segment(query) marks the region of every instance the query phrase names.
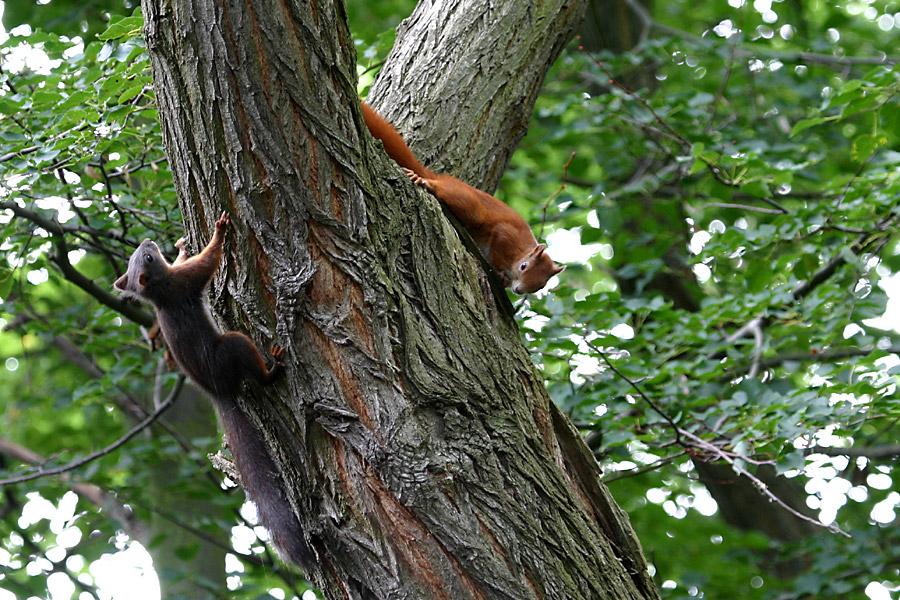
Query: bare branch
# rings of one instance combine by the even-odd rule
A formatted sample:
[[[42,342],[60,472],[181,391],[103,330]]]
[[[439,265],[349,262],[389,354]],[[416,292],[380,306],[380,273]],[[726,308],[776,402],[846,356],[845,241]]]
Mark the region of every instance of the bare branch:
[[[73,470],[114,451],[123,445],[154,422],[167,410],[172,406],[177,399],[183,386],[185,378],[182,374],[176,381],[168,397],[153,413],[112,444],[83,458],[71,462],[62,466],[46,470],[40,469],[36,472],[27,475],[0,480],[0,487],[32,480],[46,476],[60,474]]]
[[[831,447],[815,446],[806,450],[804,454],[822,454],[830,456],[863,457],[873,459],[892,458],[900,456],[900,445],[883,445],[885,446],[861,447]]]
[[[44,146],[38,145],[32,145],[34,146],[27,147],[17,151],[13,151],[3,155],[0,155],[0,163],[8,161],[19,156],[30,154],[36,152]]]
[[[20,206],[14,201],[8,200],[0,201],[0,209],[7,209],[12,211],[15,215],[26,219],[38,225],[53,234],[63,234],[68,233],[72,234],[83,233],[93,236],[103,237],[122,242],[128,242],[120,232],[99,230],[82,225],[71,225],[61,224],[56,221],[49,219],[30,209]]]
[[[57,222],[42,216],[31,210],[21,207],[17,203],[10,201],[2,201],[0,205],[0,209],[5,208],[11,210],[17,216],[30,221],[46,230],[52,237],[55,252],[51,259],[60,271],[65,279],[77,286],[103,304],[120,313],[127,318],[146,327],[150,327],[154,321],[152,314],[138,307],[134,304],[102,288],[75,268],[68,259],[68,249],[64,237],[66,230]]]
[[[141,523],[136,518],[133,512],[124,505],[113,495],[93,484],[85,483],[70,483],[71,490],[86,500],[102,509],[109,511],[113,518],[126,525],[130,536],[143,542],[148,541]],[[37,465],[44,464],[47,458],[32,450],[0,437],[0,453],[30,465]],[[70,475],[64,475],[60,478],[67,483],[71,480]]]
[[[698,208],[697,211],[702,211],[708,208],[720,208],[745,210],[770,214],[784,214],[784,210],[769,209],[742,204],[730,203],[709,203]]]
[[[827,525],[801,513],[787,504],[771,491],[766,483],[739,465],[738,460],[745,460],[745,457],[727,452],[713,444],[685,430],[681,432],[699,448],[730,465],[737,474],[747,477],[761,493],[800,520],[828,529],[835,533],[839,533],[849,538],[850,536],[835,524]]]
[[[610,369],[618,376],[629,384],[647,403],[651,408],[665,420],[672,429],[675,436],[674,444],[685,447],[680,437],[681,430],[671,417],[667,414],[651,399],[642,391],[638,385],[615,367],[611,362],[606,355],[607,353],[585,340],[586,344],[597,353]]]
[[[787,362],[817,362],[822,363],[842,360],[855,357],[863,357],[879,351],[894,354],[900,354],[900,347],[894,346],[884,349],[872,347],[862,348],[857,347],[851,348],[842,348],[812,353],[788,353],[757,361],[759,368],[764,369],[775,367]],[[751,369],[753,363],[748,363],[729,369],[728,380],[747,372]]]
[[[607,484],[614,481],[637,476],[657,469],[681,457],[689,454],[688,450],[683,450],[675,454],[662,458],[642,467],[626,471],[619,471],[614,475],[603,478],[603,482]]]
[[[738,48],[735,52],[735,56],[746,58],[755,58],[760,57],[780,60],[785,63],[812,63],[826,65],[832,65],[841,67],[863,65],[891,65],[900,62],[900,57],[883,54],[879,56],[838,56],[827,54],[808,52],[782,53],[765,49],[751,49]],[[659,23],[653,19],[648,10],[637,0],[625,0],[625,2],[647,29],[654,29],[664,34],[690,41],[706,47],[711,45],[711,41],[702,37]]]
[[[600,357],[614,373],[628,383],[648,404],[656,412],[666,420],[676,437],[675,442],[693,456],[697,450],[710,455],[729,464],[735,472],[748,478],[761,493],[796,517],[808,522],[846,536],[851,537],[836,525],[827,525],[800,513],[775,495],[762,480],[750,473],[739,464],[738,460],[757,465],[763,464],[768,461],[760,461],[748,456],[727,452],[714,444],[680,427],[652,400],[634,382],[613,366],[606,356],[606,353],[589,343],[584,342],[596,352]],[[690,441],[687,443],[682,437]],[[752,330],[752,326],[747,329]]]
[[[559,188],[547,199],[542,208],[541,228],[537,237],[539,239],[543,236],[543,232],[546,221],[547,211],[551,202],[565,190],[568,171],[569,166],[574,158],[576,153],[573,151],[563,167],[563,174]]]

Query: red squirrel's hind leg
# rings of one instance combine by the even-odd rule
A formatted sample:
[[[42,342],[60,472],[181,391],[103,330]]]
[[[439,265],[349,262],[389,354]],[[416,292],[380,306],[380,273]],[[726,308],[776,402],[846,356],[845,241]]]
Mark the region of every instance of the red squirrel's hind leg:
[[[267,385],[275,381],[285,366],[281,360],[285,350],[274,343],[269,350],[275,361],[271,369],[267,366],[261,354],[255,344],[244,334],[237,332],[227,332],[221,336],[219,346],[217,351],[223,368],[236,370],[244,378],[248,378],[262,385]]]

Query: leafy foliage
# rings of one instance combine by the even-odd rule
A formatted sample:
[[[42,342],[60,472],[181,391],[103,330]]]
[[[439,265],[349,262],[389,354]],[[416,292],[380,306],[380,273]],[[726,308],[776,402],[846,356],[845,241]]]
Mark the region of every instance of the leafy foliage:
[[[892,52],[893,18],[887,4],[761,3],[738,7],[677,1],[654,7],[646,40],[618,55],[572,46],[548,76],[532,125],[498,192],[550,240],[553,257],[570,263],[554,293],[516,301],[525,337],[556,401],[576,422],[605,467],[610,487],[635,524],[665,598],[860,597],[900,586],[894,510],[900,500],[892,469],[898,446],[896,388],[899,341],[891,317],[897,252],[900,73]],[[76,4],[53,0],[54,13],[6,11],[5,24],[32,23],[0,45],[0,154],[3,261],[0,265],[3,378],[0,424],[4,439],[63,464],[115,440],[173,384],[134,322],[148,324],[146,313],[124,313],[108,290],[136,242],[151,236],[171,254],[181,219],[161,143],[139,13],[105,22],[59,18]],[[204,455],[220,446],[211,430],[182,437],[157,427],[123,448],[71,473],[71,479],[43,478],[4,490],[0,586],[24,597],[45,596],[50,573],[58,567],[85,592],[97,595],[89,566],[113,550],[120,530],[140,538],[128,515],[153,527],[169,498],[192,498],[208,510],[179,515],[192,534],[176,551],[183,573],[156,566],[164,587],[186,575],[202,544],[241,521],[239,496],[223,492]],[[408,2],[349,4],[364,87],[393,42],[392,25],[413,8]],[[134,512],[99,511],[83,496],[61,524],[20,518],[28,489],[62,506],[74,481],[92,483]],[[307,586],[258,552],[229,567],[234,597],[255,597],[276,584],[299,596]],[[749,478],[768,483],[772,495],[802,515],[851,533],[852,539],[807,522],[757,492],[734,498],[726,490]],[[804,535],[777,535],[761,525],[768,518],[797,527]],[[8,457],[1,465],[11,477],[26,469]],[[144,540],[159,557],[166,533]],[[580,252],[566,256],[566,242],[580,242]],[[710,477],[710,465],[719,465],[728,476]],[[212,589],[222,578],[204,572]],[[260,546],[243,526],[247,545]]]
[[[898,345],[894,322],[884,320],[896,258],[898,198],[897,58],[872,66],[861,58],[887,51],[878,15],[847,18],[842,9],[811,8],[792,23],[841,20],[843,42],[824,49],[810,28],[809,39],[798,39],[798,27],[779,17],[776,31],[750,6],[706,16],[715,27],[681,32],[668,24],[671,6],[658,12],[653,30],[667,33],[619,56],[572,49],[551,76],[533,125],[501,191],[549,228],[576,231],[593,257],[569,268],[555,293],[522,303],[526,338],[543,368],[553,397],[584,430],[608,472],[611,489],[633,518],[666,597],[858,597],[873,581],[893,589],[900,582],[890,525],[899,496],[890,476],[897,442],[896,372]],[[808,537],[784,542],[725,529],[709,514],[709,483],[699,466],[710,461],[727,464],[734,480],[741,475],[769,482],[765,466],[801,485],[782,498],[798,511],[854,536],[849,540],[822,527]],[[627,83],[645,69],[657,80],[652,89],[632,89]],[[557,165],[555,177],[535,181],[531,176],[536,163]],[[738,511],[773,499],[744,497]],[[721,546],[755,548],[759,553],[723,551]],[[829,51],[827,55],[800,54],[808,49]],[[747,556],[755,556],[756,567],[748,569]],[[683,28],[684,15],[670,21]],[[563,177],[562,165],[575,153]]]
[[[135,245],[146,236],[157,240],[170,251],[180,232],[180,215],[161,142],[147,54],[139,36],[142,20],[139,14],[112,20],[100,39],[88,43],[40,31],[8,37],[1,48],[7,65],[21,61],[17,71],[4,73],[0,109],[5,124],[0,138],[4,255],[0,273],[4,332],[0,339],[6,369],[2,389],[2,432],[20,448],[39,449],[38,462],[50,457],[46,467],[59,466],[113,442],[152,410],[173,382],[135,326],[125,326],[123,316],[148,326],[152,319],[147,312],[125,304],[109,291]],[[213,576],[192,570],[190,560],[208,537],[228,547],[227,531],[241,521],[242,495],[224,492],[205,455],[221,447],[211,413],[204,412],[201,432],[185,439],[191,430],[168,424],[75,472],[75,481],[88,481],[106,493],[99,497],[78,489],[81,499],[60,530],[49,517],[71,487],[67,480],[42,477],[28,487],[51,500],[43,514],[23,526],[18,516],[27,500],[7,487],[5,517],[0,526],[5,542],[3,587],[23,596],[45,596],[50,574],[61,567],[71,584],[94,596],[111,585],[91,567],[120,545],[121,531],[142,542],[157,558],[170,552],[185,563],[180,569],[157,563],[158,574],[169,584],[187,576],[212,589],[221,586],[221,562]],[[308,586],[278,565],[257,543],[248,564],[257,566],[236,583],[249,598],[271,588],[272,569],[286,577],[282,586],[300,595]],[[172,505],[181,506],[194,534],[175,546],[166,543],[158,523],[172,521]],[[10,477],[30,471],[5,461]],[[184,506],[194,500],[202,510],[188,513]],[[80,541],[69,543],[73,530],[80,532]],[[244,524],[244,539],[257,539]]]

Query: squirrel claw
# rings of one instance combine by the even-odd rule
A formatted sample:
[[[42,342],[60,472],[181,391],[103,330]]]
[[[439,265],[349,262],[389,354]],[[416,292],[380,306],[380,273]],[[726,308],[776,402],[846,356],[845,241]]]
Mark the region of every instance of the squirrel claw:
[[[282,358],[285,352],[284,348],[277,344],[273,343],[270,347],[270,353],[273,358],[277,363],[282,363]]]
[[[225,229],[230,223],[230,214],[226,211],[222,213],[222,214],[216,223],[216,229],[221,230]]]
[[[410,169],[404,167],[402,168],[403,172],[407,175],[410,180],[417,185],[424,186],[424,180],[420,176]]]
[[[402,169],[412,182],[416,185],[423,188],[434,195],[435,191],[434,180],[428,179],[419,175],[410,169],[404,167]]]

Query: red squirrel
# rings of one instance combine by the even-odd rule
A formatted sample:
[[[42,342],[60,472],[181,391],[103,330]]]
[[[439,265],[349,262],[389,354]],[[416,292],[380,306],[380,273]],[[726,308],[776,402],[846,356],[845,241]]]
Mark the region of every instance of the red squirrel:
[[[246,335],[233,331],[221,333],[211,317],[205,297],[205,290],[221,261],[225,236],[230,220],[228,213],[223,213],[216,223],[215,233],[201,254],[188,258],[183,239],[176,243],[180,253],[172,265],[167,262],[153,241],[145,239],[131,256],[126,273],[115,281],[114,287],[125,295],[150,304],[155,308],[158,324],[171,354],[191,380],[209,394],[214,402],[243,486],[257,507],[261,522],[268,529],[275,545],[286,559],[301,566],[310,564],[315,554],[307,544],[301,527],[286,497],[282,478],[269,452],[261,432],[235,401],[243,380],[249,379],[260,385],[269,385],[275,381],[283,369],[283,349],[274,343],[269,350],[275,362],[269,369],[257,347]]]
[[[382,141],[386,152],[403,170],[412,181],[425,189],[446,205],[464,224],[506,286],[518,294],[528,294],[542,289],[550,278],[564,270],[565,266],[556,265],[545,252],[546,244],[538,244],[529,226],[519,214],[498,199],[447,174],[437,174],[422,165],[393,126],[364,102],[361,105],[366,125],[373,137]]]

